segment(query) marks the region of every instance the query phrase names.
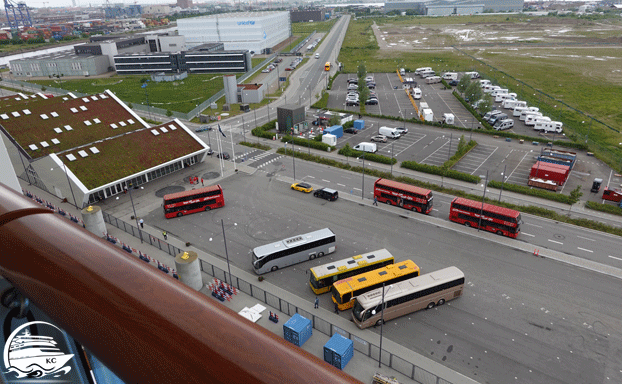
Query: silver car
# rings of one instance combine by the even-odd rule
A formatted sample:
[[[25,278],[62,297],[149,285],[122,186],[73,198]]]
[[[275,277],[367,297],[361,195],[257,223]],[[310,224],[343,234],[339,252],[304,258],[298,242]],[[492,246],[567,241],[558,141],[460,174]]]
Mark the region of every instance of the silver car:
[[[387,141],[387,137],[383,135],[375,135],[370,138],[370,141],[375,142],[381,142],[386,143]]]

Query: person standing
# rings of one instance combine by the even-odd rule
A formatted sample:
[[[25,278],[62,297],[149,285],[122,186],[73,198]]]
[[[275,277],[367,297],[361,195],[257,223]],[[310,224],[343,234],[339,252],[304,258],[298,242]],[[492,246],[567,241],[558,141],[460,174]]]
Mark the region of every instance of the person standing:
[[[144,220],[141,218],[139,221],[139,222],[141,229],[144,229]]]
[[[377,198],[375,195],[374,198],[373,205],[378,206],[378,203]]]
[[[204,181],[202,177],[201,180],[202,186],[204,186]]]
[[[165,240],[167,240],[167,232],[165,231],[162,232],[164,239]]]
[[[316,296],[314,304],[314,308],[317,309],[319,305],[319,298]]]

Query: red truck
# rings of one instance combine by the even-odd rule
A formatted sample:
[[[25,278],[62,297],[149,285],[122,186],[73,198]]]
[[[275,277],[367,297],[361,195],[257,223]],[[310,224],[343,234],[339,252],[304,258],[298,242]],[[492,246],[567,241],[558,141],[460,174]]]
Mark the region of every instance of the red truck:
[[[611,201],[618,202],[622,201],[622,191],[621,189],[617,189],[613,190],[606,187],[605,188],[603,194],[602,199]]]

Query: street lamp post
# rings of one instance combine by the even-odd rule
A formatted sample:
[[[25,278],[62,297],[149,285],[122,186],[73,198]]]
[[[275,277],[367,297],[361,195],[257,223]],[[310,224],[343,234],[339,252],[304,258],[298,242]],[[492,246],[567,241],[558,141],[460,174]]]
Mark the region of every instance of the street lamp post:
[[[365,166],[365,156],[364,152],[362,158],[363,162],[363,166],[362,181],[362,199],[364,199],[364,184]]]
[[[391,160],[391,176],[392,174],[393,164],[392,159],[393,161],[394,151],[394,140],[392,143]]]
[[[133,201],[132,194],[131,189],[132,191],[132,184],[131,182],[128,184],[128,188],[129,192],[135,220],[137,225],[137,228],[139,232],[139,238],[140,236],[141,243],[143,243],[142,232],[140,228],[139,222],[136,214],[135,207]]]
[[[380,335],[379,358],[379,369],[381,366],[381,360],[382,346],[383,335],[384,313],[384,306],[385,293],[387,292],[394,286],[390,285],[389,286],[385,292],[385,284],[383,281],[382,290],[381,311],[381,317],[380,324],[381,328]],[[375,309],[374,311],[373,309],[372,314],[376,314]]]
[[[499,200],[498,200],[500,203],[501,195],[503,190],[504,182],[505,181],[507,177],[506,176],[506,170],[507,164],[505,164],[504,167],[504,172],[502,174],[502,182],[499,196]]]
[[[483,193],[482,202],[479,219],[478,229],[478,233],[480,230],[482,219],[484,204],[485,195],[487,186],[488,176],[488,172],[487,170]]]

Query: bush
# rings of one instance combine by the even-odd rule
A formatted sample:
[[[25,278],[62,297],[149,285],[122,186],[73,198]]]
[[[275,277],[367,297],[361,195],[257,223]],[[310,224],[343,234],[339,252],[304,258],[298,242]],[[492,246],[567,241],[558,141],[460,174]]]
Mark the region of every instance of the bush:
[[[354,125],[354,121],[349,121],[347,122],[342,125],[343,129],[352,128]]]
[[[511,184],[509,183],[503,183],[504,190],[506,190],[532,196],[543,198],[549,200],[556,201],[561,203],[570,204],[570,198],[569,196],[557,193],[542,189],[533,188],[529,186]],[[500,189],[502,184],[500,181],[491,180],[488,184],[490,187]]]
[[[327,108],[328,101],[329,99],[329,95],[327,92],[323,92],[322,95],[322,97],[315,103],[314,103],[312,107],[318,109],[323,109]]]
[[[276,121],[271,121],[259,127],[254,128],[251,132],[254,136],[265,138],[271,140],[272,140],[276,133],[274,131],[276,128]]]
[[[595,202],[587,201],[585,205],[587,208],[616,215],[622,216],[622,208],[619,207],[614,205],[597,203]]]
[[[414,161],[404,161],[401,163],[401,167],[422,172],[446,177],[450,178],[464,181],[476,184],[480,182],[481,179],[477,176],[472,175],[449,169],[442,167],[424,164],[420,164]]]
[[[320,150],[328,152],[334,150],[336,147],[332,147],[328,144],[311,139],[307,139],[298,137],[294,137],[289,135],[285,135],[281,138],[281,142],[287,142],[289,143],[293,141],[295,145],[302,147],[309,147]]]
[[[246,142],[242,141],[244,142],[240,142],[237,144],[243,145],[249,147],[256,148],[267,151],[268,150],[272,149],[271,148],[270,146],[258,143],[250,142]]]
[[[361,151],[355,150],[350,147],[347,142],[346,145],[340,149],[338,153],[341,155],[349,157],[364,157],[365,160],[385,164],[396,164],[397,160],[394,158],[390,158],[385,156],[372,153],[368,153]]]
[[[467,145],[465,139],[464,134],[460,139],[456,153],[447,161],[443,165],[444,168],[449,169],[457,163],[461,159],[471,150],[477,145],[477,141],[471,140]]]

